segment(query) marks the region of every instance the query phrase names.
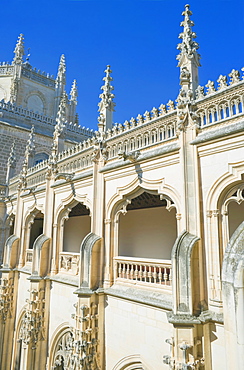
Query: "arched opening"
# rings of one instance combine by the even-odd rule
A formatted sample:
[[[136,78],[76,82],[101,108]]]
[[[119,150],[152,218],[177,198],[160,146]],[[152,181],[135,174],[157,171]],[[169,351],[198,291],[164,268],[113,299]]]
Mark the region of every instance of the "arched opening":
[[[171,250],[177,235],[177,229],[175,208],[169,212],[166,208],[167,204],[166,200],[160,200],[159,195],[156,195],[145,192],[132,199],[131,202],[127,207],[127,212],[124,216],[120,214],[119,223],[118,254],[121,256],[144,258],[171,259]]]
[[[172,274],[171,273],[171,251],[177,236],[177,231],[176,210],[171,199],[161,199],[159,195],[144,191],[144,192],[129,201],[125,210],[125,205],[117,214],[114,236],[115,249],[114,266],[114,280],[119,282],[134,283],[141,285],[150,284],[156,287],[171,287]]]
[[[33,249],[33,247],[34,243],[38,236],[41,236],[39,235],[43,234],[43,223],[44,217],[43,213],[39,212],[38,212],[35,217],[33,221],[33,224],[31,225],[29,243],[29,249]]]
[[[71,209],[68,220],[65,221],[64,227],[63,248],[63,252],[80,253],[80,247],[81,243],[84,238],[91,230],[91,223],[90,212],[88,208],[79,202],[78,204]]]
[[[240,204],[239,204],[235,202],[231,202],[228,207],[229,221],[229,237],[230,239],[234,232],[238,227],[244,220],[244,202]]]
[[[34,158],[34,166],[43,161],[48,159],[49,155],[48,157],[48,154],[44,153],[37,153]]]
[[[33,110],[34,112],[43,113],[44,111],[44,105],[42,100],[38,95],[34,95],[34,94],[30,96],[29,96],[27,100],[27,109],[29,110]]]
[[[244,221],[244,187],[243,182],[231,187],[230,191],[225,191],[225,194],[222,195],[219,200],[222,217],[220,218],[220,222],[219,227],[221,231],[220,234],[221,238],[220,241],[221,249],[220,247],[221,263],[222,267],[222,263],[224,252],[231,237],[240,224]]]

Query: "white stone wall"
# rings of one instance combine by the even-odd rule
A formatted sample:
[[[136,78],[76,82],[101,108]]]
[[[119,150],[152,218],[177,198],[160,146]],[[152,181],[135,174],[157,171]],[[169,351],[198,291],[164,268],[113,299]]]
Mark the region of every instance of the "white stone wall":
[[[106,348],[106,369],[112,370],[117,363],[123,358],[128,356],[140,354],[142,361],[148,369],[153,370],[168,369],[168,366],[163,364],[163,355],[169,353],[169,345],[165,343],[165,340],[173,336],[172,326],[169,324],[164,310],[125,300],[108,296],[107,305],[105,312],[105,320],[106,330],[105,334]]]

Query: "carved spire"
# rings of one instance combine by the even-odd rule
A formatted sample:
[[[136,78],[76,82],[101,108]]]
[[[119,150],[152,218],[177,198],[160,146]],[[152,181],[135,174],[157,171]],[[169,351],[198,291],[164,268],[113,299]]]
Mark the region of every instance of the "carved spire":
[[[11,148],[7,163],[7,169],[6,180],[6,184],[9,184],[9,181],[11,177],[13,177],[14,168],[16,167],[16,157],[15,144],[15,140],[14,140],[12,145]]]
[[[99,107],[98,111],[100,112],[99,123],[100,124],[102,123],[106,128],[107,129],[112,127],[112,116],[114,109],[115,105],[116,105],[113,100],[114,96],[112,92],[114,89],[112,85],[110,83],[113,79],[110,74],[112,73],[112,70],[110,69],[110,65],[107,65],[107,67],[105,71],[106,75],[103,79],[104,83],[104,85],[100,88],[104,91],[98,96],[102,99],[101,100],[98,105]]]
[[[67,103],[68,97],[67,99],[67,94],[64,92],[61,99],[58,110],[56,121],[56,123],[53,136],[53,149],[54,147],[57,149],[57,153],[63,150],[64,150],[64,139],[66,126],[67,120]]]
[[[77,83],[75,79],[74,79],[70,93],[71,98],[70,101],[75,102],[77,105],[77,98],[78,94]]]
[[[27,142],[25,153],[25,157],[28,159],[29,156],[33,156],[35,152],[35,147],[34,130],[34,125],[33,125],[30,132],[28,141]]]
[[[64,87],[66,83],[66,70],[65,57],[63,53],[60,58],[59,66],[58,68],[58,72],[56,80],[56,87],[61,87],[61,84]]]
[[[14,52],[15,55],[13,60],[13,64],[21,64],[23,63],[24,49],[24,39],[23,34],[20,34],[20,36],[18,38],[16,46]]]
[[[24,160],[21,172],[20,173],[19,179],[19,183],[18,187],[19,189],[28,187],[27,186],[27,172],[28,168],[32,167],[34,162],[35,147],[34,132],[34,125],[33,125],[30,132],[26,147],[25,152]]]
[[[180,80],[180,84],[183,85],[183,81],[187,75],[189,81],[188,86],[193,92],[195,95],[195,91],[198,85],[198,68],[200,65],[200,56],[197,52],[199,47],[198,43],[194,40],[196,37],[196,33],[192,31],[192,27],[194,26],[194,22],[189,17],[193,14],[190,10],[190,6],[185,4],[185,10],[182,14],[184,18],[180,25],[183,26],[183,32],[178,37],[183,40],[176,48],[180,50],[180,54],[176,57],[179,62],[178,65],[180,68],[181,73]]]
[[[61,100],[62,97],[65,92],[66,76],[66,70],[65,57],[63,53],[60,58],[59,66],[55,84],[55,99],[53,116],[56,117],[59,109],[59,107]]]
[[[66,126],[67,118],[66,119],[67,107],[67,94],[64,92],[63,94],[60,102],[56,120],[55,130],[54,132],[55,136],[61,136],[63,133]]]
[[[74,80],[72,86],[70,93],[69,113],[68,118],[69,118],[69,122],[71,122],[75,123],[76,110],[77,102],[78,91],[77,86],[76,80]]]

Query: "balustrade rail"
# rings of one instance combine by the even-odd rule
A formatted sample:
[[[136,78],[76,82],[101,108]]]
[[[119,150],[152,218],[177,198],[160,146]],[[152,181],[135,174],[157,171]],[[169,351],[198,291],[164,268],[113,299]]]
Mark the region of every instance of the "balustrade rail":
[[[79,271],[80,254],[79,253],[61,252],[59,256],[59,271],[66,274],[74,275],[78,275]]]
[[[207,85],[207,92],[205,95],[203,86],[198,86],[196,91],[197,95],[197,113],[200,118],[200,127],[203,128],[209,125],[213,124],[218,123],[223,120],[233,118],[240,115],[244,115],[244,79],[240,80],[240,72],[234,70],[229,74],[230,78],[230,82],[228,86],[227,81],[227,77],[221,75],[218,80],[218,88],[216,91],[215,85],[213,81],[209,81]]]
[[[149,285],[166,288],[171,288],[172,282],[172,269],[170,260],[161,260],[147,259],[127,257],[119,257],[114,258],[115,281],[127,282],[135,284]]]

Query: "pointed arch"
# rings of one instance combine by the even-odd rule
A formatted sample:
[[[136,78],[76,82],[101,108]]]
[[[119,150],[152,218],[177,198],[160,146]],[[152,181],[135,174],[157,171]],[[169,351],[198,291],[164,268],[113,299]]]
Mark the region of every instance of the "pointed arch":
[[[123,358],[114,366],[112,370],[149,370],[143,362],[140,355],[136,354],[132,355],[130,355]]]
[[[57,370],[57,368],[55,364],[56,361],[60,361],[61,359],[65,357],[65,352],[63,347],[62,349],[62,343],[64,346],[64,340],[68,337],[66,336],[71,335],[70,325],[67,323],[62,323],[62,324],[58,326],[52,336],[50,348],[49,362],[49,366],[48,368],[52,370]],[[63,343],[62,341],[63,338]]]
[[[164,178],[154,180],[143,178],[136,177],[129,183],[122,187],[118,187],[115,194],[112,196],[108,202],[106,217],[106,219],[111,219],[118,210],[125,199],[130,199],[134,198],[139,195],[144,191],[151,192],[167,199],[172,200],[175,206],[177,213],[179,213],[180,207],[180,197],[177,191],[169,185],[165,183]]]
[[[106,251],[105,255],[107,276],[104,278],[108,280],[109,287],[114,282],[117,276],[119,276],[120,264],[116,259],[122,257],[140,258],[143,264],[143,259],[149,258],[153,259],[164,260],[170,263],[171,247],[171,243],[173,245],[177,235],[181,230],[180,197],[176,190],[166,184],[164,178],[151,180],[145,178],[135,177],[131,182],[122,187],[118,187],[116,193],[112,196],[108,202],[105,223],[105,245]],[[162,200],[162,205],[158,204],[158,208],[143,207],[144,209],[137,211],[129,206],[137,198],[141,197],[145,192],[153,198],[157,196],[158,200]],[[136,233],[134,227],[129,227],[134,245],[134,249],[129,247],[125,237],[125,231],[131,219],[135,223],[135,227],[140,229]],[[151,235],[155,235],[155,244],[153,249],[149,249],[147,242]],[[159,225],[163,217],[171,225],[166,234],[163,228],[167,223]],[[145,237],[141,246],[139,239],[133,237],[137,235],[142,238],[141,230],[143,230]],[[137,215],[145,223],[147,219],[151,221],[148,225],[146,222],[146,228],[142,227]],[[131,208],[127,218],[122,220],[119,215],[127,215],[128,207]],[[175,215],[172,213],[167,217],[165,212],[173,210],[177,211]],[[120,243],[122,255],[119,251],[119,242]],[[170,268],[167,267],[169,275],[170,277]],[[169,241],[166,246],[166,239]],[[153,220],[157,221],[153,225]],[[156,234],[152,229],[156,229]],[[123,227],[119,227],[123,223]],[[165,248],[161,248],[164,244]]]
[[[55,212],[54,219],[54,224],[58,224],[63,221],[62,220],[62,219],[68,217],[67,213],[69,213],[71,208],[75,206],[79,203],[83,204],[90,211],[90,215],[91,217],[92,205],[92,204],[90,200],[87,196],[87,194],[82,195],[70,193],[67,197],[62,199]]]

